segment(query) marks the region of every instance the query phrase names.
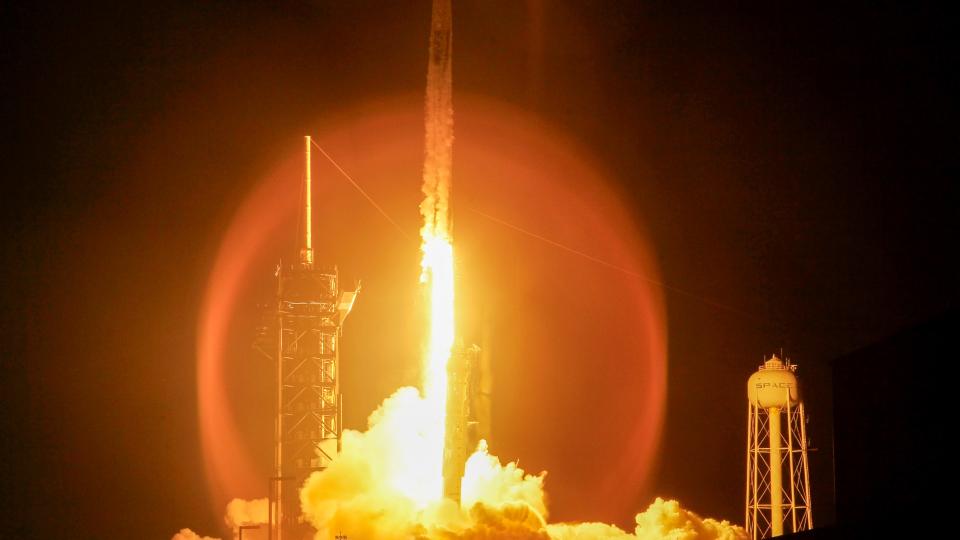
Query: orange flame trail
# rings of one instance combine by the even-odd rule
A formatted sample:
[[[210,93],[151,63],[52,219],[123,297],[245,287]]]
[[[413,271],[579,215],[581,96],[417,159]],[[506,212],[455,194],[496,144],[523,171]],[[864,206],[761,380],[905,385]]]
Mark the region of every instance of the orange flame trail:
[[[420,505],[442,498],[443,486],[443,464],[447,383],[447,366],[454,340],[454,290],[453,251],[450,222],[449,199],[452,162],[453,127],[451,53],[452,30],[450,0],[435,0],[433,4],[425,110],[425,153],[422,190],[425,198],[420,206],[423,223],[421,234],[422,243],[421,282],[425,284],[429,298],[429,334],[426,352],[423,391],[427,405],[426,409],[431,418],[425,423],[429,431],[423,434],[429,454],[424,457],[424,481],[411,496]]]

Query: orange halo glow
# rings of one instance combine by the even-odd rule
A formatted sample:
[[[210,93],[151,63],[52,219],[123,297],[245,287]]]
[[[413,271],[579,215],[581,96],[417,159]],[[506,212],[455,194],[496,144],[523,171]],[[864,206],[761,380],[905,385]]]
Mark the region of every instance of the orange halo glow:
[[[529,467],[551,470],[548,485],[556,515],[563,518],[620,519],[633,513],[648,481],[660,436],[666,389],[666,331],[662,292],[641,277],[610,269],[512,231],[471,211],[478,210],[657,281],[659,277],[653,253],[639,224],[612,189],[612,179],[578,145],[519,110],[478,97],[457,96],[453,202],[458,275],[458,328],[483,327],[493,356],[495,387],[493,449],[508,460],[522,454]],[[257,301],[242,296],[251,279],[272,269],[260,267],[277,245],[292,247],[300,171],[296,144],[291,144],[289,157],[260,181],[236,212],[220,244],[208,281],[199,316],[197,351],[198,414],[208,485],[217,514],[229,498],[263,496],[269,464],[258,463],[237,422],[245,408],[270,405],[243,403],[227,382],[230,343],[251,341],[235,321],[237,307]],[[412,236],[417,227],[423,120],[422,100],[414,97],[367,104],[325,121],[316,138]],[[397,282],[416,276],[417,245],[405,242],[337,176],[318,173],[318,222],[338,227],[336,239],[318,238],[315,247],[322,262],[327,241],[339,265],[363,275],[367,268],[412,261],[412,268],[397,270]],[[605,419],[587,423],[576,414],[595,405],[607,411]],[[372,330],[346,328],[345,340],[377,335]],[[596,507],[585,506],[579,493],[590,490]],[[351,358],[344,357],[343,370],[351,370]],[[409,250],[409,259],[389,258]],[[572,499],[581,498],[574,516]]]

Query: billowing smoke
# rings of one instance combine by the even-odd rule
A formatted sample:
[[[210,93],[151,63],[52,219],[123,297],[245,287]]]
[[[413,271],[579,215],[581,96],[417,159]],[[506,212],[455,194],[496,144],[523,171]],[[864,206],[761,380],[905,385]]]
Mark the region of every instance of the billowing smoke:
[[[704,518],[680,507],[677,501],[656,499],[647,509],[635,515],[636,526],[632,533],[605,523],[549,523],[545,489],[546,473],[528,474],[514,462],[504,464],[489,452],[486,441],[482,441],[467,462],[461,485],[461,504],[443,498],[422,505],[417,488],[433,472],[423,468],[423,456],[433,444],[429,435],[435,418],[431,413],[432,404],[416,388],[406,387],[395,391],[369,418],[367,431],[344,430],[343,450],[325,471],[312,473],[299,493],[303,517],[317,529],[316,540],[327,540],[342,532],[351,538],[448,540],[459,539],[618,540],[738,540],[747,538],[744,529],[727,522]],[[226,507],[225,523],[234,532],[239,526],[267,523],[267,498],[251,500],[234,499]],[[173,536],[171,540],[218,540],[184,529]],[[265,536],[265,527],[255,534],[248,534],[251,538]]]
[[[201,536],[188,528],[184,528],[177,533],[172,536],[171,540],[219,540],[221,539],[205,536]]]
[[[647,509],[635,516],[636,526],[633,534],[629,534],[614,526],[600,523],[552,524],[547,526],[549,537],[555,540],[592,540],[596,539],[659,540],[663,539],[678,540],[712,539],[723,540],[737,540],[747,538],[745,530],[726,521],[719,521],[709,518],[702,518],[696,514],[680,507],[676,500],[665,500],[658,497]]]
[[[246,500],[234,497],[227,505],[225,510],[224,521],[227,526],[234,534],[234,538],[238,537],[239,528],[242,526],[261,525],[259,530],[248,531],[244,538],[258,539],[267,537],[266,529],[268,521],[269,502],[267,498],[262,498],[251,500]],[[173,536],[171,540],[219,540],[221,539],[201,536],[189,529],[182,529]]]
[[[461,501],[466,508],[478,503],[488,506],[497,506],[504,503],[525,505],[533,511],[543,520],[547,514],[543,488],[545,471],[536,476],[527,474],[513,462],[503,466],[498,458],[489,454],[486,441],[481,440],[477,450],[467,461],[462,482]]]
[[[235,498],[227,504],[224,519],[226,525],[232,530],[237,530],[240,526],[247,525],[267,525],[269,508],[268,503],[268,498],[262,498],[251,500],[247,500]]]
[[[365,432],[346,430],[343,436],[343,452],[325,471],[312,473],[300,493],[303,516],[317,529],[316,540],[327,540],[340,532],[354,538],[403,539],[526,539],[560,540],[625,539],[718,539],[729,540],[746,538],[744,530],[727,522],[702,518],[680,507],[677,502],[657,499],[644,511],[636,515],[636,527],[632,534],[611,525],[596,523],[549,524],[544,486],[546,474],[530,475],[514,463],[503,464],[489,452],[484,442],[469,459],[462,483],[462,504],[442,498],[423,506],[406,493],[408,485],[418,483],[410,471],[417,471],[423,450],[429,443],[423,435],[429,431],[431,415],[425,414],[428,404],[416,388],[402,388],[384,402],[369,418],[369,429]]]

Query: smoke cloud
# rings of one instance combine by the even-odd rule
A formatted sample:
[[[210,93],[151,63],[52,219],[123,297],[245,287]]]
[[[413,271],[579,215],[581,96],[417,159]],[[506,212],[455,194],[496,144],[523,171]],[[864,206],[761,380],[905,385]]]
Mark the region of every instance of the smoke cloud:
[[[665,500],[659,497],[645,511],[635,515],[636,527],[633,534],[628,534],[615,526],[599,523],[561,524],[547,526],[550,537],[555,540],[578,540],[611,539],[638,540],[694,540],[698,539],[739,540],[747,538],[745,530],[726,521],[719,521],[709,518],[702,518],[696,514],[680,507],[676,500]]]
[[[268,498],[249,500],[235,498],[226,505],[224,521],[228,528],[234,532],[234,538],[241,525],[264,525],[260,531],[250,531],[243,537],[252,539],[266,536],[266,525],[268,521]],[[220,540],[220,539],[200,535],[185,527],[174,535],[171,540]]]
[[[242,525],[249,525],[266,524],[269,518],[268,498],[262,498],[251,500],[247,500],[235,498],[227,504],[224,519],[225,523],[231,530],[235,530]]]
[[[644,511],[636,515],[636,527],[632,534],[612,525],[598,523],[549,524],[544,485],[547,473],[528,474],[515,463],[504,464],[489,452],[484,441],[468,460],[462,484],[462,505],[443,499],[421,507],[405,493],[404,486],[413,481],[423,452],[429,445],[423,434],[429,432],[429,405],[415,388],[401,388],[384,402],[369,418],[369,428],[365,433],[346,429],[343,436],[343,451],[325,471],[313,473],[305,483],[300,494],[303,516],[317,529],[316,540],[327,540],[340,532],[354,538],[401,539],[487,539],[589,540],[602,539],[639,540],[746,539],[744,529],[726,522],[703,518],[681,507],[676,501],[657,499]]]
[[[219,540],[221,539],[206,536],[202,536],[202,537],[188,528],[184,528],[177,533],[172,536],[171,540]]]

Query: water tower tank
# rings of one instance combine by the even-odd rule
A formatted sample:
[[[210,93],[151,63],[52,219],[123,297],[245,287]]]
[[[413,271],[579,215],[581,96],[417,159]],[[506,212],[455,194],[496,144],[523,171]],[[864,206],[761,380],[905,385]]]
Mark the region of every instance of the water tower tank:
[[[796,366],[773,355],[748,378],[748,396],[745,527],[751,540],[759,540],[811,529],[813,524],[810,494],[806,416],[795,373]]]
[[[748,398],[751,403],[763,409],[776,408],[786,409],[788,405],[792,407],[797,405],[800,400],[798,382],[795,374],[793,365],[786,364],[774,354],[770,359],[748,378]]]

